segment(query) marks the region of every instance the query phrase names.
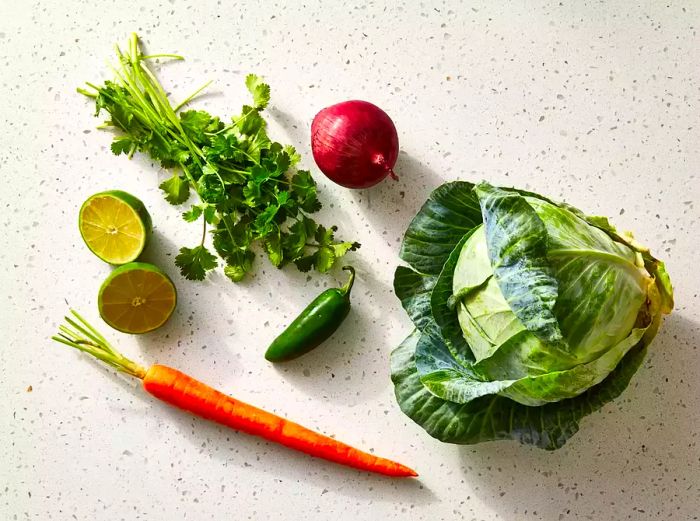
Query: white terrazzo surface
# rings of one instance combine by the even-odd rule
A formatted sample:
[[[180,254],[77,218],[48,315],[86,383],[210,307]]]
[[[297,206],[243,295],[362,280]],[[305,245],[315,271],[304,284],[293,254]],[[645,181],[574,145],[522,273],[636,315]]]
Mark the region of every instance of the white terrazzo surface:
[[[0,373],[0,520],[336,519],[615,520],[697,519],[700,511],[700,280],[697,267],[700,218],[700,5],[696,2],[466,2],[144,2],[0,1],[0,174],[3,178],[0,263],[2,295]],[[621,398],[583,421],[581,430],[562,450],[551,453],[505,441],[461,448],[436,442],[398,410],[388,375],[388,353],[412,328],[390,288],[402,232],[431,189],[443,181],[461,178],[517,185],[562,198],[591,213],[609,215],[665,259],[676,287],[677,305],[653,345],[645,363]],[[225,116],[241,108],[245,72],[263,74],[272,86],[271,134],[300,148],[305,166],[312,167],[308,138],[311,118],[324,105],[359,97],[379,104],[395,119],[401,137],[400,183],[386,182],[373,190],[349,192],[317,176],[326,206],[324,217],[364,243],[354,260],[359,272],[352,316],[327,346],[279,370],[263,360],[263,348],[311,297],[344,275],[306,277],[292,269],[277,271],[261,261],[252,280],[236,287],[219,274],[199,285],[182,280],[171,262],[179,246],[195,243],[200,227],[186,225],[156,189],[163,176],[145,160],[111,156],[108,135],[95,130],[93,108],[74,92],[77,85],[107,77],[104,61],[132,30],[142,34],[150,51],[183,53],[189,61],[161,67],[161,75],[178,98],[209,78],[216,83],[197,105]],[[155,236],[145,256],[172,274],[182,297],[172,321],[157,333],[135,339],[109,330],[109,336],[129,355],[145,363],[157,361],[177,366],[236,396],[415,467],[421,480],[393,481],[321,462],[172,410],[141,392],[136,384],[48,341],[70,303],[95,320],[97,288],[110,269],[86,250],[76,229],[77,208],[89,194],[108,188],[122,188],[144,199],[155,221]]]

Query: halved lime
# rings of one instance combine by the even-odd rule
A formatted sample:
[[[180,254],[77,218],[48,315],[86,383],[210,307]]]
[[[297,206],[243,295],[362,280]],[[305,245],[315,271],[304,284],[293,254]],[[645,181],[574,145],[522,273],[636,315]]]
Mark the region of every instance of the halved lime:
[[[167,321],[175,308],[177,300],[176,289],[170,278],[157,267],[149,263],[132,262],[116,268],[103,283],[98,293],[98,306],[100,314],[104,321],[112,327],[122,332],[136,334],[144,333],[157,329]]]
[[[117,190],[113,190],[92,195],[82,205],[79,215],[79,227],[81,235],[89,249],[102,260],[114,265],[120,265],[136,260],[145,247],[146,241],[151,229],[151,218],[142,202],[131,194]]]

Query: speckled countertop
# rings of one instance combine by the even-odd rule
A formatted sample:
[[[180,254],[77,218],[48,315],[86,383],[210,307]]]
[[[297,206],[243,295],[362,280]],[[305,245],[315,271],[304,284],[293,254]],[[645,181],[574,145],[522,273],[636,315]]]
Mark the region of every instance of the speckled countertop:
[[[697,263],[700,193],[700,8],[696,2],[512,2],[362,2],[108,2],[0,1],[0,173],[3,179],[0,272],[2,294],[0,374],[0,520],[412,519],[523,520],[697,519],[700,511],[700,305]],[[657,338],[644,365],[621,397],[582,422],[582,429],[562,450],[551,453],[505,441],[461,448],[436,442],[397,409],[388,375],[388,354],[411,327],[392,292],[391,281],[403,230],[433,186],[457,178],[518,185],[564,199],[592,213],[608,215],[665,259],[676,287],[677,306]],[[354,260],[359,272],[353,313],[330,344],[292,364],[275,369],[261,357],[264,346],[319,289],[342,279],[342,275],[306,277],[292,269],[278,271],[261,262],[253,279],[235,287],[219,273],[200,285],[181,280],[171,261],[179,246],[195,242],[200,228],[183,224],[177,211],[162,200],[157,184],[165,176],[139,157],[130,162],[109,154],[109,136],[96,130],[91,108],[74,90],[82,81],[105,78],[105,60],[132,30],[142,34],[150,51],[183,53],[189,60],[161,67],[161,76],[177,97],[210,78],[214,87],[197,104],[223,116],[240,109],[245,72],[263,74],[272,86],[271,134],[300,148],[306,166],[312,167],[308,138],[311,118],[323,106],[348,98],[365,98],[385,108],[399,127],[402,150],[397,168],[401,181],[351,193],[317,176],[326,206],[323,220],[336,222],[364,243]],[[158,361],[180,367],[226,391],[375,452],[414,465],[421,480],[392,481],[321,462],[172,410],[141,393],[136,384],[48,341],[69,303],[94,319],[97,287],[110,270],[86,250],[76,229],[77,207],[91,192],[118,187],[142,197],[153,215],[156,233],[145,255],[174,276],[181,298],[176,314],[164,329],[138,339],[109,331],[127,354],[146,363]]]

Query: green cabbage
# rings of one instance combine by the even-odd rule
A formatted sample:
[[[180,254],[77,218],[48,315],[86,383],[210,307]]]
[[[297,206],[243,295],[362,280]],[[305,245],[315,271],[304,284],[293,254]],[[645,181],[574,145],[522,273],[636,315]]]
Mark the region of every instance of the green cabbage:
[[[672,288],[663,264],[629,235],[620,234],[603,217],[589,217],[572,207],[529,192],[454,181],[436,189],[409,226],[402,245],[401,258],[411,266],[397,268],[393,287],[417,329],[392,355],[392,373],[397,399],[403,411],[436,438],[453,443],[474,443],[496,439],[514,439],[549,449],[561,447],[578,429],[579,420],[622,392],[644,357],[646,347],[657,332],[661,317],[673,308]]]

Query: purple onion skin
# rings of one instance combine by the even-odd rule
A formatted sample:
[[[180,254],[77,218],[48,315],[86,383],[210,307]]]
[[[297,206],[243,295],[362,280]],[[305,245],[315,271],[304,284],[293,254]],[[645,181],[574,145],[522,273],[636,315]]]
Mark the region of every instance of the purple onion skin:
[[[399,146],[397,131],[391,118],[380,108],[366,101],[352,100],[333,105],[322,110],[315,116],[311,128],[311,141],[313,156],[320,170],[332,181],[344,187],[358,189],[374,186],[388,175],[397,180],[393,170],[398,156]]]

